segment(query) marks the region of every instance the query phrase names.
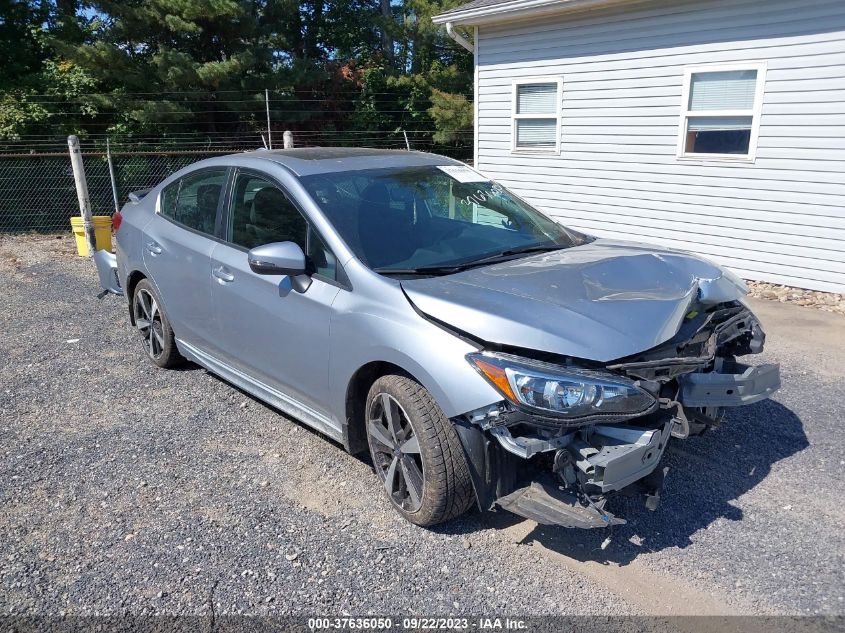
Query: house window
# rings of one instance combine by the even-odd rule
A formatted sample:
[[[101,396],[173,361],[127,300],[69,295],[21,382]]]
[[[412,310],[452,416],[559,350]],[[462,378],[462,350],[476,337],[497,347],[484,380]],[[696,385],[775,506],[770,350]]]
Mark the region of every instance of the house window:
[[[513,151],[559,152],[560,146],[561,82],[559,78],[548,79],[526,80],[513,83],[513,106],[512,147]]]
[[[691,157],[737,159],[755,159],[763,87],[766,69],[764,64],[742,66],[700,67],[686,69],[685,74],[678,152],[679,157]]]

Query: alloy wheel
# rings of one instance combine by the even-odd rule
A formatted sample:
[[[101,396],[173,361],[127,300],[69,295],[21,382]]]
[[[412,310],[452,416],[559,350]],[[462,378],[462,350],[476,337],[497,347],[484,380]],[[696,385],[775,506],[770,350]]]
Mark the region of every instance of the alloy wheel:
[[[164,348],[164,336],[161,311],[155,298],[147,289],[139,289],[135,296],[134,307],[135,324],[142,337],[144,349],[152,359],[158,359],[162,355]]]
[[[373,398],[367,418],[367,431],[372,453],[376,468],[392,501],[406,512],[413,513],[421,507],[425,480],[420,451],[420,445],[405,411],[394,397],[382,391]]]

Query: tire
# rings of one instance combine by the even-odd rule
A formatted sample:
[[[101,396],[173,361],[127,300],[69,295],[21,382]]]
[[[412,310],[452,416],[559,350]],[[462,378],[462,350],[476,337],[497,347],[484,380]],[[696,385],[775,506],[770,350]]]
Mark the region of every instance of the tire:
[[[159,294],[151,282],[143,278],[135,287],[132,300],[133,321],[137,330],[140,334],[143,342],[143,347],[147,355],[156,366],[163,368],[172,368],[184,362],[184,358],[180,354],[177,348],[173,332],[166,314],[163,309]]]
[[[474,492],[466,458],[455,428],[426,389],[409,377],[400,375],[387,375],[376,380],[368,393],[365,411],[365,421],[370,454],[376,471],[392,504],[405,519],[419,526],[430,526],[458,517],[469,509],[474,500]]]

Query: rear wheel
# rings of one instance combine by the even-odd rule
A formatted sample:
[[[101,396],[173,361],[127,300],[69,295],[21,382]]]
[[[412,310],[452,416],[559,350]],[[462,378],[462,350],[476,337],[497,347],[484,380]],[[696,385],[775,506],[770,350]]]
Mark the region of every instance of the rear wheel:
[[[388,375],[378,379],[369,390],[366,406],[367,437],[373,463],[391,502],[400,514],[412,523],[423,526],[430,526],[460,516],[471,506],[473,499],[473,488],[465,455],[454,427],[426,389],[408,376]]]
[[[159,367],[168,368],[176,366],[184,360],[178,351],[172,329],[163,308],[156,289],[147,279],[140,280],[134,290],[132,307],[135,326],[141,336],[143,348],[151,360]]]

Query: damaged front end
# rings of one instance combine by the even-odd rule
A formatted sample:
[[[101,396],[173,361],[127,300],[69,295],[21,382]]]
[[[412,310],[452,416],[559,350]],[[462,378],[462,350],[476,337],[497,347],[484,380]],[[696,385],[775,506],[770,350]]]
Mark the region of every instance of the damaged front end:
[[[454,421],[469,461],[480,507],[487,510],[497,506],[542,524],[584,528],[606,527],[626,522],[605,509],[609,496],[617,492],[643,493],[647,509],[656,510],[667,469],[659,467],[670,439],[700,434],[719,423],[724,407],[749,404],[770,396],[780,385],[778,365],[747,366],[736,361],[736,357],[762,351],[765,336],[756,317],[739,301],[690,309],[676,335],[655,348],[602,366],[527,352],[515,354],[499,350],[470,354],[468,360],[505,398],[499,403],[461,416]]]

